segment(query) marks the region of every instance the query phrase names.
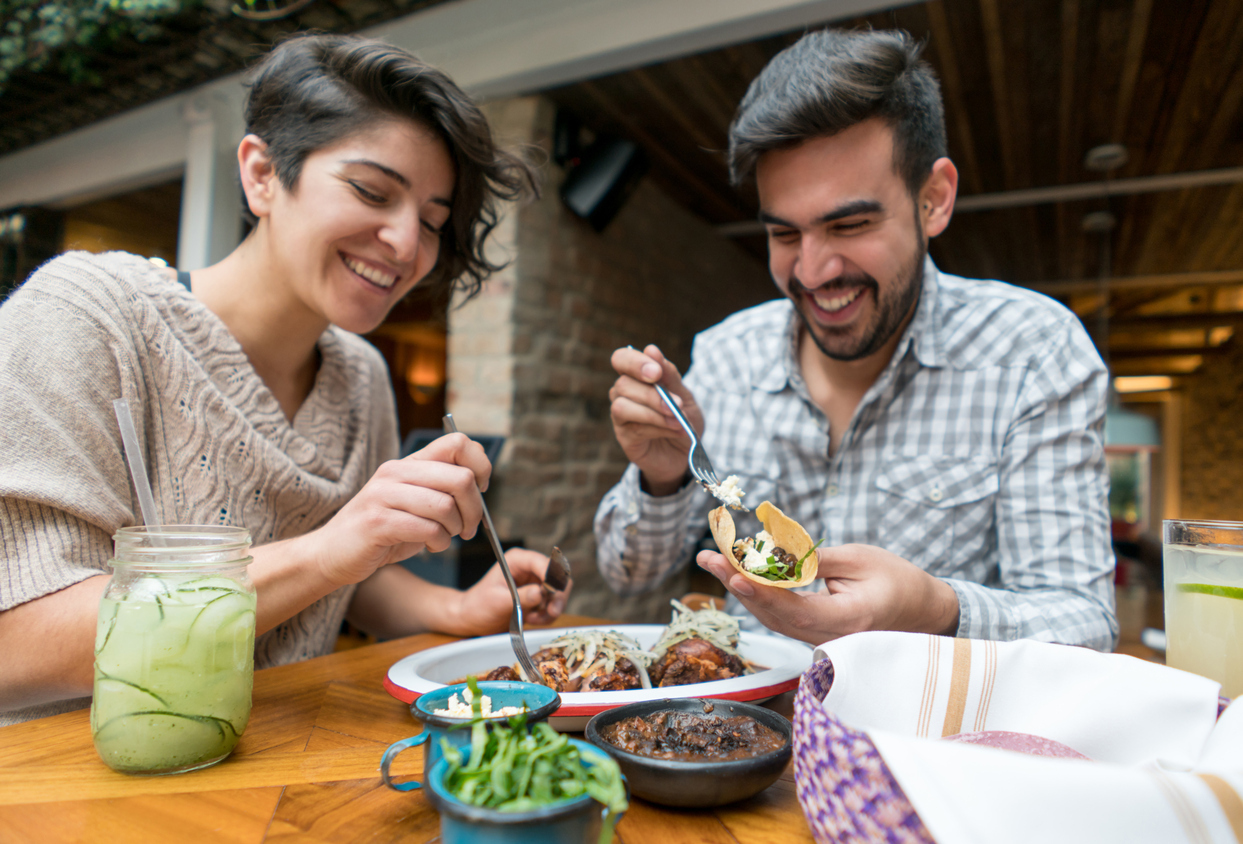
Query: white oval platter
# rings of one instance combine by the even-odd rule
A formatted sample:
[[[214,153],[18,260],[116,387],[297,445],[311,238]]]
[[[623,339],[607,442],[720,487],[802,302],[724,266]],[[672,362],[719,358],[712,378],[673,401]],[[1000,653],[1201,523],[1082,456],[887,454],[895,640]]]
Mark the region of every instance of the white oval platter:
[[[704,697],[753,702],[761,702],[795,688],[800,675],[812,664],[812,649],[809,645],[777,635],[741,632],[738,650],[744,660],[767,668],[745,676],[682,686],[624,691],[562,693],[562,705],[550,718],[550,725],[561,731],[582,731],[590,717],[602,711],[633,702],[674,698]],[[410,704],[422,694],[459,681],[470,674],[482,675],[499,666],[513,664],[515,660],[508,633],[460,641],[428,649],[408,656],[391,666],[384,681],[385,690],[398,699]],[[634,639],[644,648],[651,648],[665,629],[665,625],[600,625],[595,627],[551,628],[528,631],[524,637],[532,654],[554,638],[574,630],[616,630]]]

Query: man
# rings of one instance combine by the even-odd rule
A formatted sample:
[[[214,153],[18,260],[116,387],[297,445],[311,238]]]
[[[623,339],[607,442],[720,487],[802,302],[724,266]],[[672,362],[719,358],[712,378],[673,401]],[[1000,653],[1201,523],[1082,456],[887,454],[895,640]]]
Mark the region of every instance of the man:
[[[753,630],[760,626],[814,643],[861,630],[888,629],[1007,640],[1025,637],[1112,649],[1116,634],[1102,425],[1109,375],[1076,316],[1044,296],[996,282],[967,280],[941,273],[927,257],[927,242],[948,226],[956,196],[958,171],[947,157],[940,87],[906,32],[829,32],[811,33],[774,58],[750,87],[730,128],[729,157],[735,185],[754,174],[769,242],[771,275],[785,298],[741,312],[696,337],[691,367],[684,381],[656,347],[616,350],[611,361],[620,375],[610,393],[614,432],[633,465],[603,500],[596,517],[600,569],[615,590],[632,594],[652,587],[690,559],[715,502],[687,473],[688,440],[651,385],[665,385],[698,430],[719,475],[738,474],[750,508],[768,498],[820,540],[818,581],[798,592],[748,582],[718,552],[700,551],[697,562],[726,584],[729,609]],[[755,517],[736,513],[740,537],[759,530]]]

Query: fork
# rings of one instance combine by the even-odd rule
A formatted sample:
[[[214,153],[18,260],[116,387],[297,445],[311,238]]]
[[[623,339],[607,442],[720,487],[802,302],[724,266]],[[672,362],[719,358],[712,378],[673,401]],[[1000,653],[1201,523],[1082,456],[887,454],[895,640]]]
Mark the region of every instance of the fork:
[[[484,532],[491,545],[511,595],[513,606],[509,627],[509,631],[512,647],[518,659],[520,671],[528,682],[543,685],[543,679],[526,646],[523,634],[523,614],[517,587],[497,537],[495,529],[488,510],[481,496],[481,502]],[[443,418],[444,428],[447,433],[458,433],[452,414],[446,414]]]
[[[720,482],[709,457],[701,443],[694,429],[670,395],[660,384],[654,384],[655,389],[690,438],[691,446],[688,455],[688,467],[693,477],[703,485],[712,487],[719,486]]]

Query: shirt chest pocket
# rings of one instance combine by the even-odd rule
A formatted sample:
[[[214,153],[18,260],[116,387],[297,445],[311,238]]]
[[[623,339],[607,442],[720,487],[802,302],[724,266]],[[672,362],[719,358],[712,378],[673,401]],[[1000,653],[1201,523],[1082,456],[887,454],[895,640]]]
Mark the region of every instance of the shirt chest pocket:
[[[972,558],[980,551],[975,546],[991,537],[995,500],[1000,487],[996,464],[988,458],[963,459],[931,456],[886,460],[875,479],[877,511],[872,522],[878,528],[877,545],[939,574],[951,574],[945,567],[952,561]]]

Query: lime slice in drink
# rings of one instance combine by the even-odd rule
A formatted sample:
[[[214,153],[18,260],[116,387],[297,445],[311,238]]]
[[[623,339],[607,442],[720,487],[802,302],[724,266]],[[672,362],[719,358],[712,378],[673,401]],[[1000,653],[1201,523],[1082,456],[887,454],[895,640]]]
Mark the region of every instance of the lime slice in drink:
[[[1235,587],[1210,584],[1188,583],[1176,584],[1176,589],[1180,592],[1205,594],[1243,600],[1243,587]]]

